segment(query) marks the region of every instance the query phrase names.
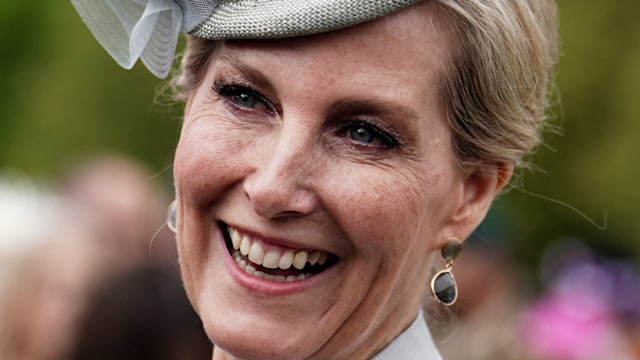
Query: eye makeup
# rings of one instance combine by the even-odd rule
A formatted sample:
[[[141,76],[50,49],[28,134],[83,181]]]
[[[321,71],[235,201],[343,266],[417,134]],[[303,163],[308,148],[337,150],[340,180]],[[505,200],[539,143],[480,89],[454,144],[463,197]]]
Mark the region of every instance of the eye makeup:
[[[353,141],[356,146],[361,146],[379,148],[393,149],[398,145],[398,141],[392,133],[383,129],[370,119],[366,119],[364,120],[349,120],[339,125],[338,130],[338,134]]]
[[[277,112],[272,102],[258,90],[255,89],[252,84],[235,80],[227,81],[221,78],[214,81],[212,88],[213,91],[219,95],[228,106],[240,111],[260,111],[265,112],[269,115],[273,115]]]

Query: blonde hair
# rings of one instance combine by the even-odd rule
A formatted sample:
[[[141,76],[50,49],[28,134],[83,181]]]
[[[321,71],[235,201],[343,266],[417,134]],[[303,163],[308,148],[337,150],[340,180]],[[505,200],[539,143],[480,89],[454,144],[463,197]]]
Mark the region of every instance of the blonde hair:
[[[437,0],[447,15],[452,18],[451,27],[458,42],[450,64],[451,68],[444,75],[442,87],[447,116],[453,133],[454,150],[463,168],[471,168],[485,164],[504,163],[522,165],[522,160],[540,141],[549,100],[549,89],[555,63],[557,59],[557,39],[556,6],[554,0],[498,0],[492,1],[470,0]]]
[[[453,149],[463,170],[472,170],[478,167],[499,163],[525,165],[523,159],[540,141],[549,99],[548,92],[557,56],[557,41],[556,6],[554,0],[428,0],[445,20],[453,34],[456,41],[447,71],[442,75],[441,84],[443,100],[453,139]],[[212,53],[222,42],[192,37],[188,39],[185,53],[182,59],[180,68],[172,80],[172,86],[178,100],[184,101],[202,80]]]

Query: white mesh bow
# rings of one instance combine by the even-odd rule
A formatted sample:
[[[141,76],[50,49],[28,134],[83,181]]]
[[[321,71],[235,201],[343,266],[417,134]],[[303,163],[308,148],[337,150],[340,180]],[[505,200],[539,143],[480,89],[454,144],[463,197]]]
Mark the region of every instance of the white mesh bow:
[[[71,0],[74,6],[96,39],[116,61],[119,65],[127,69],[131,69],[140,57],[146,67],[156,76],[160,78],[166,78],[171,68],[180,31],[183,26],[183,10],[175,1],[169,0]]]

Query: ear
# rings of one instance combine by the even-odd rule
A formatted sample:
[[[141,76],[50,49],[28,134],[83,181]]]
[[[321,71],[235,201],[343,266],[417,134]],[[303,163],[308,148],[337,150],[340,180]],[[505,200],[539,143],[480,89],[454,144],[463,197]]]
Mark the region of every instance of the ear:
[[[445,233],[449,236],[439,240],[442,242],[436,246],[441,247],[450,237],[455,237],[461,240],[466,239],[484,219],[494,199],[508,182],[513,172],[513,165],[505,163],[497,163],[491,166],[486,166],[478,167],[471,172],[465,174],[462,187],[463,192],[461,202],[454,210],[448,224],[445,227]]]

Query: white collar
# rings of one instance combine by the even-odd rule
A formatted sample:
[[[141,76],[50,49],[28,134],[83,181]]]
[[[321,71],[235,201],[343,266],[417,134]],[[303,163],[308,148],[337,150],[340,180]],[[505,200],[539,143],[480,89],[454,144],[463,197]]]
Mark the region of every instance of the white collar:
[[[386,347],[380,352],[374,356],[371,360],[443,360],[436,347],[429,330],[426,325],[422,311],[421,310],[417,317],[409,327],[399,335]]]

